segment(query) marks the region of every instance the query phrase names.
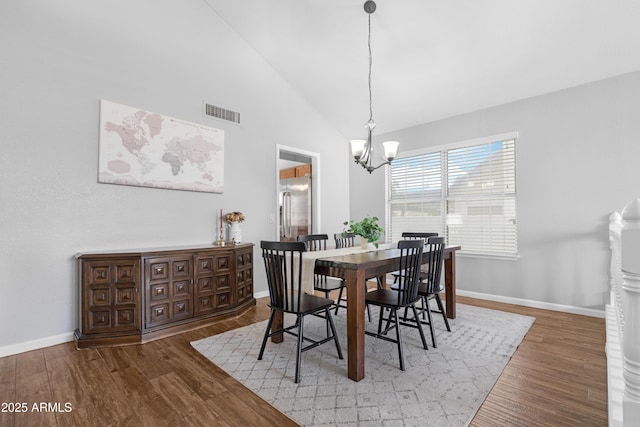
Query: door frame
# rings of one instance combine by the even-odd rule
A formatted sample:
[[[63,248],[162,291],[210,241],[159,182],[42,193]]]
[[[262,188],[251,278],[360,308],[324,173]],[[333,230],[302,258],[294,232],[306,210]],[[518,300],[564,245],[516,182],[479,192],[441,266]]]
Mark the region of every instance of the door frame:
[[[274,234],[276,242],[279,238],[279,187],[280,181],[279,168],[279,164],[281,152],[286,152],[303,155],[311,158],[312,172],[311,180],[312,190],[312,228],[311,233],[318,233],[318,230],[321,230],[321,200],[320,196],[321,192],[320,177],[321,170],[320,163],[320,154],[318,153],[280,144],[276,144],[275,189],[275,198],[276,202]]]

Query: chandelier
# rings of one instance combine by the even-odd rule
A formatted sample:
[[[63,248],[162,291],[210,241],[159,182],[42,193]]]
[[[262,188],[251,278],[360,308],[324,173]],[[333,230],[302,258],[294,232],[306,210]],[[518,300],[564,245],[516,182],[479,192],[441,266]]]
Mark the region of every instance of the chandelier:
[[[366,1],[363,8],[368,15],[368,44],[369,66],[368,80],[369,100],[369,120],[365,125],[367,136],[366,140],[360,139],[350,140],[352,154],[356,163],[358,163],[370,173],[384,165],[389,164],[396,157],[397,149],[399,142],[395,141],[388,141],[383,143],[385,161],[377,166],[373,166],[373,131],[377,124],[373,121],[372,102],[372,86],[371,82],[372,68],[371,31],[371,15],[376,9],[376,5],[374,1]]]

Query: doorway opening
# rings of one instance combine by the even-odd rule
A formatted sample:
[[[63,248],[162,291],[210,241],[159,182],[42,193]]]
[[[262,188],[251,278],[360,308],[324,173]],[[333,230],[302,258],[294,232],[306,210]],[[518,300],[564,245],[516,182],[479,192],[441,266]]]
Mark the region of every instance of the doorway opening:
[[[276,190],[277,195],[276,230],[277,241],[295,241],[298,235],[317,233],[320,228],[320,183],[319,179],[320,171],[320,157],[317,153],[277,144]]]

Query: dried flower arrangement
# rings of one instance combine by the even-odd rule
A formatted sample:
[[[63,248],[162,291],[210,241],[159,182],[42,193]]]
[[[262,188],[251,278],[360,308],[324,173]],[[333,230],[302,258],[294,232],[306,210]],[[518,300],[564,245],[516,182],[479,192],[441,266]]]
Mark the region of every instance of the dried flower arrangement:
[[[246,219],[245,218],[242,212],[233,212],[225,214],[225,220],[227,223],[238,222],[242,222]]]

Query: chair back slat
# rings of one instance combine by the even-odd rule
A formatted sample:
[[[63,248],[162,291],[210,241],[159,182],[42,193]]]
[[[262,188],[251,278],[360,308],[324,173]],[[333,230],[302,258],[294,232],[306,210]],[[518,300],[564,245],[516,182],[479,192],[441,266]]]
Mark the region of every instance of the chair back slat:
[[[328,234],[312,234],[310,235],[299,235],[297,238],[298,241],[304,243],[307,251],[313,251],[326,250],[326,246],[328,239]],[[314,285],[317,286],[327,282],[326,276],[314,274]]]
[[[423,280],[427,285],[428,291],[430,293],[435,293],[440,291],[440,286],[443,263],[443,257],[445,244],[444,237],[430,237],[427,241],[423,255],[423,258],[427,257],[426,263],[424,264],[422,272]]]
[[[301,235],[297,236],[297,241],[304,243],[307,251],[311,251],[326,250],[326,246],[328,239],[328,234],[311,234],[309,235]]]
[[[426,243],[429,237],[435,237],[439,236],[437,232],[403,232],[402,235],[402,239],[405,240],[410,240],[421,239]]]
[[[400,261],[400,270],[398,292],[398,305],[405,306],[414,302],[418,299],[418,290],[420,279],[420,270],[424,246],[422,240],[418,239],[412,240],[402,240],[398,242],[398,248],[401,252]]]
[[[344,248],[351,247],[355,246],[355,239],[356,235],[353,233],[343,233],[334,233],[335,245],[336,248]]]
[[[306,251],[304,243],[300,242],[277,242],[261,241],[262,256],[264,261],[270,297],[270,305],[284,311],[291,312],[300,306],[300,298],[302,294],[302,253]]]

